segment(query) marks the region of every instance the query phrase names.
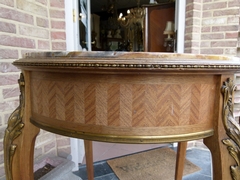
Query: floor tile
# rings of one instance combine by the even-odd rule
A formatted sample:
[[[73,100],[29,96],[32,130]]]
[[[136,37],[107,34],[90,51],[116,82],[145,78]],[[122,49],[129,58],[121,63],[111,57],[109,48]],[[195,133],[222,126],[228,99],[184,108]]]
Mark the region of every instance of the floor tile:
[[[193,149],[188,149],[186,154],[186,158],[193,163],[201,168],[201,170],[189,175],[184,176],[182,180],[211,180],[212,178],[211,156],[211,154],[209,150],[204,149],[192,148]],[[105,160],[97,162],[95,162],[94,165],[94,180],[119,180]],[[146,147],[138,146],[134,146],[130,147],[126,145],[115,145],[108,149],[108,150],[107,154],[111,155],[111,150],[113,155],[114,150],[116,155],[125,154],[120,152],[121,151],[128,151],[135,150],[139,148],[142,150]],[[87,180],[86,165],[82,165],[79,167],[79,171],[73,173],[79,176],[84,180]],[[119,152],[115,150],[118,148]],[[175,150],[177,149],[175,148],[171,148]]]
[[[202,168],[201,169],[199,173],[204,175],[207,176],[211,177],[212,175],[212,167],[211,163],[212,159],[211,158],[211,154],[209,150],[205,150],[199,149],[193,148],[195,149],[191,149],[187,150],[187,153],[186,158],[193,163],[198,166]]]
[[[184,176],[182,180],[212,180],[212,177],[206,176],[202,174],[196,173],[186,176]]]

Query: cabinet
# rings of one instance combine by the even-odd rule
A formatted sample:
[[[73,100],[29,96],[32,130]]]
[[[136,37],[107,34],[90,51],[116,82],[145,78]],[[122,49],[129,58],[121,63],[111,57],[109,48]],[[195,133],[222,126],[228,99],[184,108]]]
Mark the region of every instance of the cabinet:
[[[175,3],[167,3],[169,4],[150,5],[146,5],[144,6],[146,11],[145,19],[144,32],[144,51],[149,52],[167,52],[165,47],[164,46],[164,40],[167,36],[162,33],[164,32],[166,25],[167,21],[171,21],[174,22],[175,16]]]

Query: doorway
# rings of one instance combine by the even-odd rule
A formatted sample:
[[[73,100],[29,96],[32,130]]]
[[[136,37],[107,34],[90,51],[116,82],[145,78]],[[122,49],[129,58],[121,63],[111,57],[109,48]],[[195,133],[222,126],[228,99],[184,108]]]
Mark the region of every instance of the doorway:
[[[96,39],[91,37],[92,33],[93,27],[92,23],[95,25],[98,19],[97,15],[101,17],[98,12],[103,8],[107,7],[111,9],[111,6],[108,5],[114,0],[65,0],[65,11],[66,27],[66,31],[67,51],[77,51],[90,50],[92,49],[92,40]],[[176,34],[175,39],[177,43],[175,45],[176,47],[174,51],[178,53],[184,53],[184,40],[185,18],[185,12],[186,0],[181,0],[181,5],[179,0],[175,1],[175,19],[174,21]],[[85,154],[84,149],[83,141],[77,139],[71,138],[71,151],[72,161],[74,161],[76,165],[73,170],[78,170],[78,163],[82,163]],[[120,7],[118,7],[119,11],[118,16],[122,13],[127,16],[127,10],[136,7],[136,0],[130,0],[126,1],[118,0],[118,2],[126,2]],[[80,17],[86,19],[82,19],[84,27],[89,27],[82,32],[81,31]],[[85,45],[81,44],[81,34],[84,34],[86,38],[85,41]],[[85,15],[80,8],[81,2],[86,10]],[[119,44],[118,40],[117,43],[111,43],[112,45],[111,50],[115,50],[113,45]],[[88,18],[90,14],[96,14],[97,16],[92,15],[92,21]],[[141,3],[149,4],[149,0],[145,1],[141,0]],[[102,47],[96,44],[94,45],[98,48]],[[88,39],[91,43],[87,43]],[[98,10],[94,9],[98,7]],[[100,42],[100,36],[98,41]],[[125,10],[125,14],[124,13],[123,9]],[[100,29],[98,31],[100,34]]]
[[[80,27],[79,25],[80,32],[79,34],[81,47],[87,50],[100,51],[136,51],[159,52],[177,52],[181,41],[179,38],[183,38],[183,35],[177,35],[184,32],[184,23],[181,22],[181,26],[180,27],[179,18],[185,20],[185,3],[181,1],[181,7],[179,1],[167,0],[158,0],[157,3],[149,3],[152,1],[146,0],[94,0],[88,1],[90,4],[90,9],[86,11],[84,6],[81,5],[84,0],[80,0],[80,4],[78,8],[80,16]],[[170,21],[171,23],[171,28],[169,32],[165,31]],[[85,23],[88,18],[89,24]],[[182,11],[178,8],[184,9]]]

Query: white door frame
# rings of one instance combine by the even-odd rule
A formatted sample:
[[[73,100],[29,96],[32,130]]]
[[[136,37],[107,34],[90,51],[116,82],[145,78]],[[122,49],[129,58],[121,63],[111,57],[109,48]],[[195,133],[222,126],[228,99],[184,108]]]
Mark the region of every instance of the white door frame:
[[[65,13],[66,33],[66,37],[67,51],[73,51],[82,50],[82,48],[79,42],[79,40],[77,41],[76,39],[80,39],[79,34],[79,30],[78,32],[79,26],[79,20],[78,22],[79,15],[78,4],[78,0],[65,0]]]
[[[184,44],[185,28],[185,16],[186,4],[186,0],[181,0],[181,2],[180,4],[180,0],[176,0],[175,3],[175,28],[177,31],[177,36],[176,43],[177,41],[176,53],[184,53]]]
[[[79,15],[78,4],[78,0],[65,0],[65,12],[66,32],[66,50],[69,51],[81,51],[82,49],[81,44],[80,46],[79,27],[79,23],[78,19]],[[77,171],[79,169],[78,164],[83,161],[83,160],[85,153],[83,140],[81,140],[74,138],[70,138],[71,154],[71,158],[70,158],[75,164],[75,168],[74,166],[73,171]]]

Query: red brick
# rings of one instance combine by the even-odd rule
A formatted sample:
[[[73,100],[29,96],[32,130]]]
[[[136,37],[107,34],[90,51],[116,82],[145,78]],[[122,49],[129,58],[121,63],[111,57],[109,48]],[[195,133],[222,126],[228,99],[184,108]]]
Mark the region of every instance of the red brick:
[[[192,34],[185,34],[185,41],[191,41],[192,39]]]
[[[186,18],[201,18],[201,12],[199,11],[190,11],[186,13]]]
[[[197,11],[201,11],[202,7],[203,6],[199,3],[193,3],[191,4],[187,4],[186,7],[186,11],[188,12],[193,10]]]
[[[14,6],[14,0],[0,0],[0,4],[6,5],[12,7]]]
[[[226,39],[237,39],[238,37],[238,32],[229,33],[231,32],[227,33],[226,34]]]
[[[55,18],[64,19],[65,18],[65,14],[64,10],[50,10],[50,16],[51,18]]]
[[[200,33],[201,32],[201,28],[198,26],[191,26],[193,27],[189,27],[185,29],[185,32],[188,33]]]
[[[233,0],[228,2],[228,7],[239,7],[240,5],[239,0]]]
[[[191,53],[191,49],[190,49],[185,46],[184,53]]]
[[[11,23],[4,22],[0,21],[0,32],[17,33],[16,32],[16,25]]]
[[[5,99],[18,96],[20,95],[20,91],[18,87],[16,88],[9,88],[3,89],[3,98]]]
[[[44,153],[45,153],[56,147],[56,146],[55,142],[50,142],[52,143],[48,143],[48,144],[44,146]]]
[[[223,54],[223,52],[224,52],[222,48],[212,49],[214,48],[210,48],[206,49],[201,49],[200,52],[202,54]]]
[[[52,7],[63,8],[65,7],[64,0],[51,0],[50,3],[51,8]]]
[[[201,39],[204,40],[219,39],[224,39],[224,34],[222,33],[210,33],[208,34],[203,34],[201,35]]]
[[[60,147],[65,146],[69,146],[70,144],[70,139],[68,138],[61,138],[63,139],[58,139],[57,142],[57,146]]]
[[[211,3],[207,3],[203,4],[203,10],[211,10],[218,9],[227,8],[227,2],[215,2]]]
[[[51,32],[51,39],[54,40],[65,40],[66,38],[65,32]]]
[[[202,18],[207,18],[212,17],[213,12],[211,11],[206,11],[208,12],[203,12],[202,14]]]
[[[199,41],[200,39],[200,34],[198,33],[193,33],[191,36],[191,40],[194,41]]]
[[[191,33],[193,30],[192,31],[193,27],[192,26],[189,26],[185,27],[185,34]]]
[[[210,47],[210,41],[202,41],[200,45],[202,47]]]
[[[0,167],[0,177],[4,177],[5,175],[5,171],[3,166],[1,169]]]
[[[1,73],[14,72],[19,72],[20,71],[17,67],[12,65],[12,63],[5,62],[1,62],[3,63],[0,63],[0,71]]]
[[[11,100],[13,101],[0,102],[0,112],[8,111],[12,111],[12,113],[14,109],[15,110],[19,105],[19,100]]]
[[[52,42],[52,50],[64,50],[65,52],[66,48],[66,43],[64,42]]]
[[[31,1],[22,1],[24,0],[20,1],[19,0],[17,1],[16,2],[17,8],[23,10],[23,11],[33,13],[33,14],[42,16],[47,17],[48,15],[48,10],[46,6],[43,6]]]
[[[227,48],[226,47],[225,52],[224,54],[234,56],[236,56],[237,52],[237,48]]]
[[[199,54],[199,49],[198,48],[196,49],[191,49],[190,53],[193,54]]]
[[[201,28],[197,26],[193,26],[195,27],[192,27],[192,33],[200,33],[201,32]]]
[[[193,11],[188,11],[190,12],[186,12],[185,16],[185,20],[186,19],[192,18]]]
[[[19,75],[0,75],[0,86],[7,85],[13,85],[18,83]]]
[[[199,48],[199,44],[201,43],[198,42],[185,42],[185,45],[186,47],[197,48],[195,47]]]
[[[188,41],[185,41],[184,46],[185,44],[185,49],[187,47],[191,47],[191,45],[192,43]]]
[[[213,26],[212,29],[213,32],[226,31],[238,31],[238,25],[226,25],[224,26]]]
[[[28,38],[14,37],[9,36],[5,35],[0,35],[0,43],[1,45],[10,46],[16,47],[31,48],[35,48],[35,41],[31,39]]]
[[[233,23],[234,24],[238,24],[239,22],[239,17],[235,16],[229,16],[231,17],[227,17],[227,23],[229,24]]]
[[[38,49],[41,49],[50,50],[50,42],[48,41],[38,40]]]
[[[199,24],[199,27],[201,23],[201,19],[199,18],[193,18],[195,19],[190,19],[185,21],[186,26],[193,26],[191,25],[198,26]]]
[[[201,29],[202,33],[205,32],[210,32],[211,31],[211,27],[209,26],[204,26],[206,27],[202,27],[202,31]]]
[[[51,23],[51,27],[54,29],[65,29],[65,21],[56,21],[52,20]]]
[[[21,25],[19,25],[19,32],[21,35],[25,35],[31,37],[36,37],[46,39],[50,38],[49,37],[49,31],[46,29],[41,28],[37,27],[32,27]]]
[[[45,18],[36,17],[36,20],[37,26],[48,28],[49,26],[49,20]]]
[[[200,44],[199,42],[192,42],[191,45],[191,47],[195,48],[199,48]]]
[[[233,16],[237,14],[239,14],[239,8],[237,9],[231,9],[223,10],[215,11],[213,12],[213,16],[226,16],[233,15]]]
[[[211,42],[211,47],[236,47],[237,45],[237,41],[213,41],[215,42]]]
[[[0,59],[17,59],[18,57],[18,51],[17,50],[5,49],[0,49]]]
[[[6,8],[2,7],[0,7],[0,18],[12,20],[19,22],[22,22],[28,24],[33,24],[34,22],[33,16],[25,13],[20,12],[16,10]]]

